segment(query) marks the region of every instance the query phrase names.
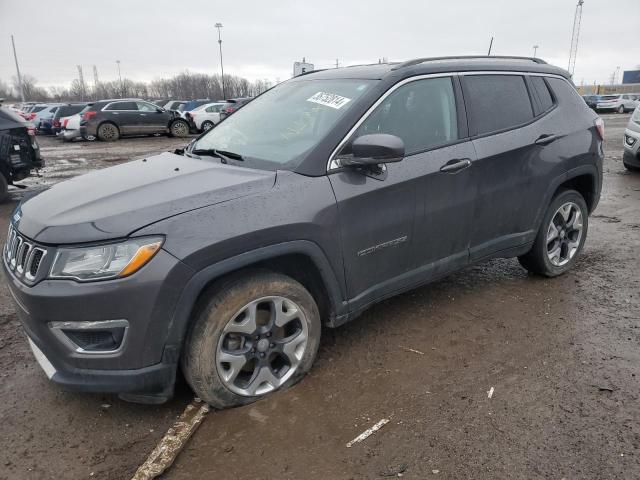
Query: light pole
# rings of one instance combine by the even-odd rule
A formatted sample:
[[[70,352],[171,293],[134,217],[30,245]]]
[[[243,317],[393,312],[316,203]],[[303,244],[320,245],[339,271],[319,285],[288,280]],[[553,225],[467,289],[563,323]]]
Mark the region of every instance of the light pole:
[[[218,32],[218,38],[220,58],[221,72],[221,77],[222,91],[223,99],[226,99],[225,89],[224,74],[223,62],[222,47],[221,32],[221,28],[223,28],[223,25],[219,22],[217,23],[216,23],[214,27],[217,28]]]
[[[533,54],[533,58],[536,58],[537,50],[539,47],[538,45],[534,45],[533,47],[534,51]]]
[[[116,60],[118,71],[120,87],[120,98],[123,98],[123,87],[121,75],[120,64],[121,63],[120,60]]]
[[[17,76],[19,87],[19,92],[21,97],[21,101],[24,103],[25,102],[24,87],[20,71],[16,52],[14,38],[11,34],[11,38],[12,44],[14,57],[17,74]]]

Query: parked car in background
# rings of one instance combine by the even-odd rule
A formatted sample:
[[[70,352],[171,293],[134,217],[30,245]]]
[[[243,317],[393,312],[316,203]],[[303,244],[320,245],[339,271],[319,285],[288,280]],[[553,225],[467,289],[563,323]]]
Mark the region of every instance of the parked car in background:
[[[597,108],[597,104],[601,97],[598,95],[583,95],[582,97],[585,101],[585,102],[591,109],[596,110]]]
[[[221,120],[220,115],[220,111],[227,106],[227,103],[221,102],[214,103],[210,103],[202,105],[189,112],[185,112],[185,117],[193,129],[199,132],[207,131],[215,126]]]
[[[85,112],[91,108],[92,104],[88,104],[82,111],[72,116],[61,119],[62,125],[62,129],[58,136],[65,142],[77,139],[83,139],[87,141],[96,141],[96,136],[89,134],[82,135],[80,128],[80,123]]]
[[[220,111],[220,119],[222,120],[235,112],[254,98],[250,97],[244,97],[242,98],[235,98],[226,100],[227,105]]]
[[[85,137],[90,135],[104,141],[116,141],[122,136],[137,135],[167,134],[181,138],[189,134],[189,123],[175,111],[167,110],[140,99],[113,99],[96,102],[83,114],[80,124],[81,135]]]
[[[579,97],[568,72],[537,59],[486,57],[455,57],[322,70],[278,84],[188,145],[181,155],[167,152],[107,168],[58,184],[22,202],[12,217],[2,264],[17,311],[36,359],[54,382],[67,389],[119,393],[127,400],[157,403],[171,398],[179,367],[198,397],[218,409],[247,404],[301,380],[314,363],[324,326],[335,327],[353,319],[378,302],[474,264],[494,258],[517,257],[524,269],[548,277],[560,276],[577,264],[587,237],[589,218],[601,196],[604,123]],[[25,241],[39,253],[36,267],[15,251]]]
[[[640,171],[640,105],[638,105],[634,111],[625,130],[624,141],[623,140],[624,145],[623,162],[625,167],[629,170]]]
[[[69,117],[78,113],[85,109],[87,105],[86,103],[76,103],[72,104],[62,105],[58,107],[53,116],[51,123],[51,134],[57,135],[62,129],[62,123],[64,118]]]
[[[38,133],[47,134],[52,134],[52,128],[53,118],[60,105],[61,104],[50,104],[44,109],[37,113],[35,117],[31,120],[36,128]]]
[[[20,115],[26,120],[33,122],[37,114],[47,108],[49,106],[46,104],[33,104],[28,106],[24,109]]]
[[[35,135],[35,128],[27,121],[9,108],[0,106],[0,201],[4,201],[8,196],[8,186],[29,176],[32,170],[44,166],[40,151]]]
[[[208,99],[197,99],[193,100],[186,101],[181,104],[178,109],[182,117],[185,117],[186,113],[193,110],[201,105],[214,102],[214,100]]]
[[[638,101],[634,100],[631,94],[613,94],[609,95],[602,95],[596,105],[596,111],[610,111],[619,113],[623,113],[634,110],[638,104]]]
[[[178,111],[180,110],[180,106],[185,104],[187,103],[186,101],[178,100],[171,100],[167,102],[162,106],[167,110],[174,110]]]

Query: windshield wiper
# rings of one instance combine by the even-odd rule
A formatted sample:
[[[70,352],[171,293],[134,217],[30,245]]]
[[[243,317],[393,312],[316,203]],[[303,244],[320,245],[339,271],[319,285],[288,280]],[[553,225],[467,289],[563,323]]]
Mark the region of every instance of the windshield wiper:
[[[227,163],[231,160],[244,161],[244,158],[239,154],[232,152],[214,149],[195,149],[190,153],[197,155],[207,155],[216,157],[220,158],[223,163]]]

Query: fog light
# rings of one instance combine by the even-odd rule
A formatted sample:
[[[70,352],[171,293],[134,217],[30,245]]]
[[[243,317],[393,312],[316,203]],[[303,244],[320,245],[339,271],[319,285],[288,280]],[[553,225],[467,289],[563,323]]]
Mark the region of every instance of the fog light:
[[[128,328],[128,322],[125,320],[110,320],[106,321],[86,322],[55,322],[48,324],[57,338],[70,349],[77,353],[88,354],[111,354],[119,352],[123,346]]]
[[[628,146],[633,146],[636,142],[637,139],[629,135],[625,135],[625,141]]]

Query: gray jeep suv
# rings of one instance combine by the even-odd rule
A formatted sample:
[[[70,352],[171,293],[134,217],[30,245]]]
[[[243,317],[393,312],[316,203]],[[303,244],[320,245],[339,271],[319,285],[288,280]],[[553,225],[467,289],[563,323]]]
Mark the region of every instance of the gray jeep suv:
[[[275,390],[294,384],[310,369],[318,349],[322,326],[337,327],[384,299],[473,264],[497,257],[517,257],[528,271],[547,276],[561,275],[575,264],[587,237],[588,217],[599,201],[602,178],[602,123],[578,95],[566,71],[529,58],[452,57],[326,70],[298,76],[269,90],[176,153],[165,153],[95,172],[61,183],[20,204],[13,215],[2,265],[35,356],[51,380],[65,388],[94,392],[117,392],[130,401],[157,402],[170,398],[179,366],[196,394],[217,408],[249,403]]]

